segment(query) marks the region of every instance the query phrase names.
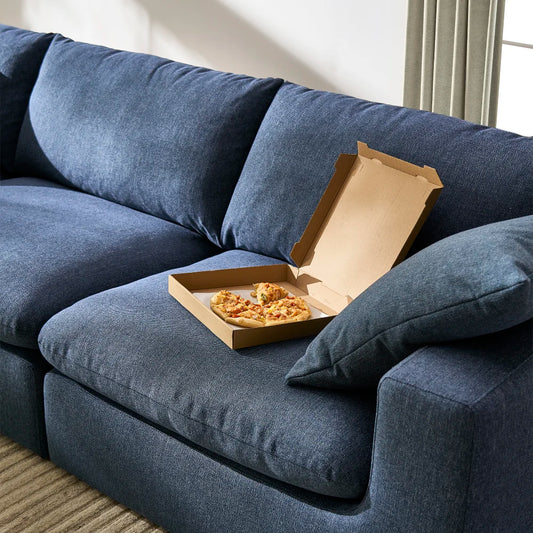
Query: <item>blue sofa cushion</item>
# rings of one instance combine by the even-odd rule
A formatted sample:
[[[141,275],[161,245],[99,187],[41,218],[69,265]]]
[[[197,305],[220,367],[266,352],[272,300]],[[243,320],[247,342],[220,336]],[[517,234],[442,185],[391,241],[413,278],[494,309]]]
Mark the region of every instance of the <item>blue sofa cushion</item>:
[[[13,170],[13,166],[17,141],[32,89],[34,85],[44,55],[53,37],[53,34],[36,33],[0,24],[0,174],[9,175]]]
[[[426,165],[436,168],[444,185],[443,191],[412,248],[414,252],[446,236],[484,224],[531,214],[531,200],[533,193],[533,139],[428,112],[375,103],[342,95],[308,89],[287,82],[277,93],[261,126],[236,188],[223,223],[222,238],[223,246],[241,248],[290,261],[290,252],[294,243],[299,240],[324,190],[333,174],[335,161],[340,153],[357,153],[357,141],[364,141],[372,148],[421,166]]]
[[[533,316],[533,215],[491,224],[453,235],[417,253],[387,273],[357,298],[325,327],[309,346],[304,356],[296,363],[287,376],[288,383],[333,388],[352,389],[376,386],[381,376],[417,348],[426,344],[478,336],[502,330],[526,321]]]
[[[320,493],[346,498],[357,498],[363,495],[368,481],[375,409],[374,395],[357,395],[312,389],[298,389],[285,386],[284,375],[297,359],[304,354],[310,338],[238,350],[230,349],[167,293],[169,271],[86,298],[51,318],[42,329],[39,343],[43,355],[62,373],[154,423],[232,461],[282,481]],[[230,251],[180,270],[188,271],[271,264],[274,260],[244,251]]]
[[[38,332],[46,320],[55,313],[85,296],[168,268],[191,263],[219,252],[218,248],[201,236],[175,224],[87,194],[35,178],[13,178],[0,183],[0,225],[2,237],[0,241],[0,310],[0,341],[27,348],[36,348]]]
[[[258,79],[196,67],[148,55],[119,51],[69,40],[56,35],[46,55],[32,95],[17,149],[16,168],[20,174],[50,179],[180,224],[202,233],[214,242],[218,241],[221,223],[235,185],[262,118],[281,82],[276,79]]]

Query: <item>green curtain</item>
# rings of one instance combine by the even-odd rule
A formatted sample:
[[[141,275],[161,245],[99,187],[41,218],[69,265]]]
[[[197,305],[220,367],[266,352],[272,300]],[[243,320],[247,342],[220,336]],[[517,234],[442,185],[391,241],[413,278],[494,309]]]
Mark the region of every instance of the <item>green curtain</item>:
[[[496,120],[503,26],[504,0],[409,0],[408,13],[404,99],[404,106],[450,115],[481,124],[495,126]]]

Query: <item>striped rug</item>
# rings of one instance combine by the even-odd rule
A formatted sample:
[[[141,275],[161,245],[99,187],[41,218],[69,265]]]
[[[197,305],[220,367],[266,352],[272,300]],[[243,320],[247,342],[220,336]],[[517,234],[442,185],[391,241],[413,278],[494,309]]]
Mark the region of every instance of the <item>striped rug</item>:
[[[71,532],[88,533],[140,533],[165,532],[146,519],[110,499],[68,473],[0,434],[0,533],[67,533]]]

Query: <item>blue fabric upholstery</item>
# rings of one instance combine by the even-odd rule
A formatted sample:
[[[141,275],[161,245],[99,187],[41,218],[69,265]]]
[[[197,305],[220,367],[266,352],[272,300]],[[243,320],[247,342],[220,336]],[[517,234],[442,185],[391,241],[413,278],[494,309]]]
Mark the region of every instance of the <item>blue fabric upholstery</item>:
[[[422,492],[411,491],[408,505],[390,508],[400,521],[409,519],[412,514],[420,512],[420,500],[437,502],[444,508],[444,495],[460,505],[448,510],[449,516],[437,518],[438,508],[428,513],[434,521],[434,527],[427,527],[424,531],[464,531],[480,533],[494,531],[527,533],[533,529],[533,517],[529,495],[533,494],[533,463],[530,458],[533,444],[533,398],[531,391],[533,380],[533,324],[531,320],[523,324],[496,334],[435,346],[424,347],[392,369],[382,380],[379,391],[380,412],[376,424],[380,425],[380,416],[386,417],[390,432],[384,439],[377,435],[373,459],[382,466],[387,460],[387,469],[395,473],[388,480],[390,490],[406,478]],[[381,467],[372,472],[378,479],[386,473]],[[460,458],[461,464],[454,463],[454,457]]]
[[[266,475],[319,493],[346,498],[357,498],[363,495],[368,480],[375,402],[374,396],[351,395],[326,391],[296,389],[285,386],[284,376],[295,360],[303,355],[310,338],[234,351],[224,344],[168,294],[168,273],[162,273],[85,299],[51,318],[42,329],[39,342],[42,353],[61,372],[146,418],[209,450]],[[190,271],[274,263],[270,258],[233,250],[181,270]]]
[[[66,377],[51,372],[46,378],[45,399],[51,460],[92,485],[172,531],[190,533],[221,531],[279,533],[290,531],[295,533],[412,532],[449,533],[459,531],[482,533],[492,531],[529,533],[533,528],[528,495],[533,494],[530,454],[533,438],[531,424],[526,423],[533,415],[533,407],[529,391],[533,374],[530,340],[531,323],[495,335],[421,349],[387,374],[379,390],[374,449],[369,487],[362,501],[344,500],[316,496],[274,481],[212,454],[143,420],[123,408],[87,390]]]
[[[421,251],[393,269],[370,287],[328,324],[309,346],[304,356],[296,363],[287,376],[289,383],[336,388],[375,387],[383,374],[416,349],[425,344],[482,335],[512,327],[533,317],[533,215],[491,224],[463,232],[444,239]]]
[[[264,264],[287,259],[329,180],[339,152],[355,152],[357,141],[419,165],[434,165],[446,186],[413,248],[413,253],[440,239],[480,225],[531,214],[533,139],[451,118],[308,89],[293,84],[221,73],[152,57],[78,43],[57,36],[46,53],[51,37],[0,26],[0,125],[13,121],[2,131],[0,175],[12,177],[0,184],[0,213],[0,430],[45,456],[42,392],[43,375],[47,437],[52,461],[174,532],[344,533],[533,531],[531,508],[533,429],[527,422],[533,417],[532,321],[491,335],[421,347],[386,373],[375,392],[285,386],[284,376],[312,343],[310,338],[236,351],[230,350],[167,294],[168,272]],[[59,369],[48,372],[48,364],[35,349],[37,333],[45,320],[40,339],[45,356]],[[4,71],[6,63],[21,83],[11,84]],[[35,84],[20,135],[20,123]],[[220,246],[247,250],[222,252]],[[16,165],[11,165],[18,136]]]
[[[287,82],[278,92],[263,121],[236,188],[223,223],[222,240],[225,247],[237,247],[290,261],[290,252],[294,243],[299,240],[334,170],[334,164],[340,152],[357,153],[357,141],[367,142],[370,147],[421,166],[426,165],[435,167],[444,185],[444,189],[413,247],[416,251],[446,236],[483,224],[532,214],[533,180],[533,139],[491,128],[487,128],[450,117],[404,108],[370,102],[342,95],[311,90]]]
[[[264,114],[282,80],[258,79],[215,71],[174,62],[153,56],[115,50],[68,40],[56,35],[46,55],[30,101],[29,113],[25,118],[17,151],[16,168],[19,174],[50,179],[180,224],[208,236],[211,241],[217,242],[223,217],[248,152]]]
[[[34,85],[44,55],[54,35],[52,34],[37,33],[0,24],[0,168],[0,175],[9,174],[13,171],[13,166],[17,141],[32,89]]]
[[[0,310],[0,340],[18,346],[36,349],[38,332],[46,320],[55,313],[88,295],[168,268],[191,263],[221,251],[198,234],[177,225],[108,201],[58,185],[50,187],[49,182],[36,179],[13,178],[0,183],[0,225],[2,236],[0,243]]]
[[[0,433],[20,443],[43,457],[47,456],[47,446],[44,419],[43,386],[44,375],[51,367],[42,357],[38,351],[16,347],[0,342]]]

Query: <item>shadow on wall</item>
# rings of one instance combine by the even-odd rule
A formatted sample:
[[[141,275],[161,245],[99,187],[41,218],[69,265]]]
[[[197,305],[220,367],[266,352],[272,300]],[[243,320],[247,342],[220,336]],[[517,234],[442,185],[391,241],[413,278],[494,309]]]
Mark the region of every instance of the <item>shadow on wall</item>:
[[[22,12],[22,1],[10,1],[0,0],[0,23],[25,28]]]
[[[340,89],[328,81],[326,77],[315,71],[232,10],[215,0],[184,0],[177,2],[170,0],[136,0],[146,11],[150,19],[151,26],[160,25],[166,28],[184,45],[199,53],[219,69],[259,76],[267,76],[280,77],[312,88],[340,92]]]

